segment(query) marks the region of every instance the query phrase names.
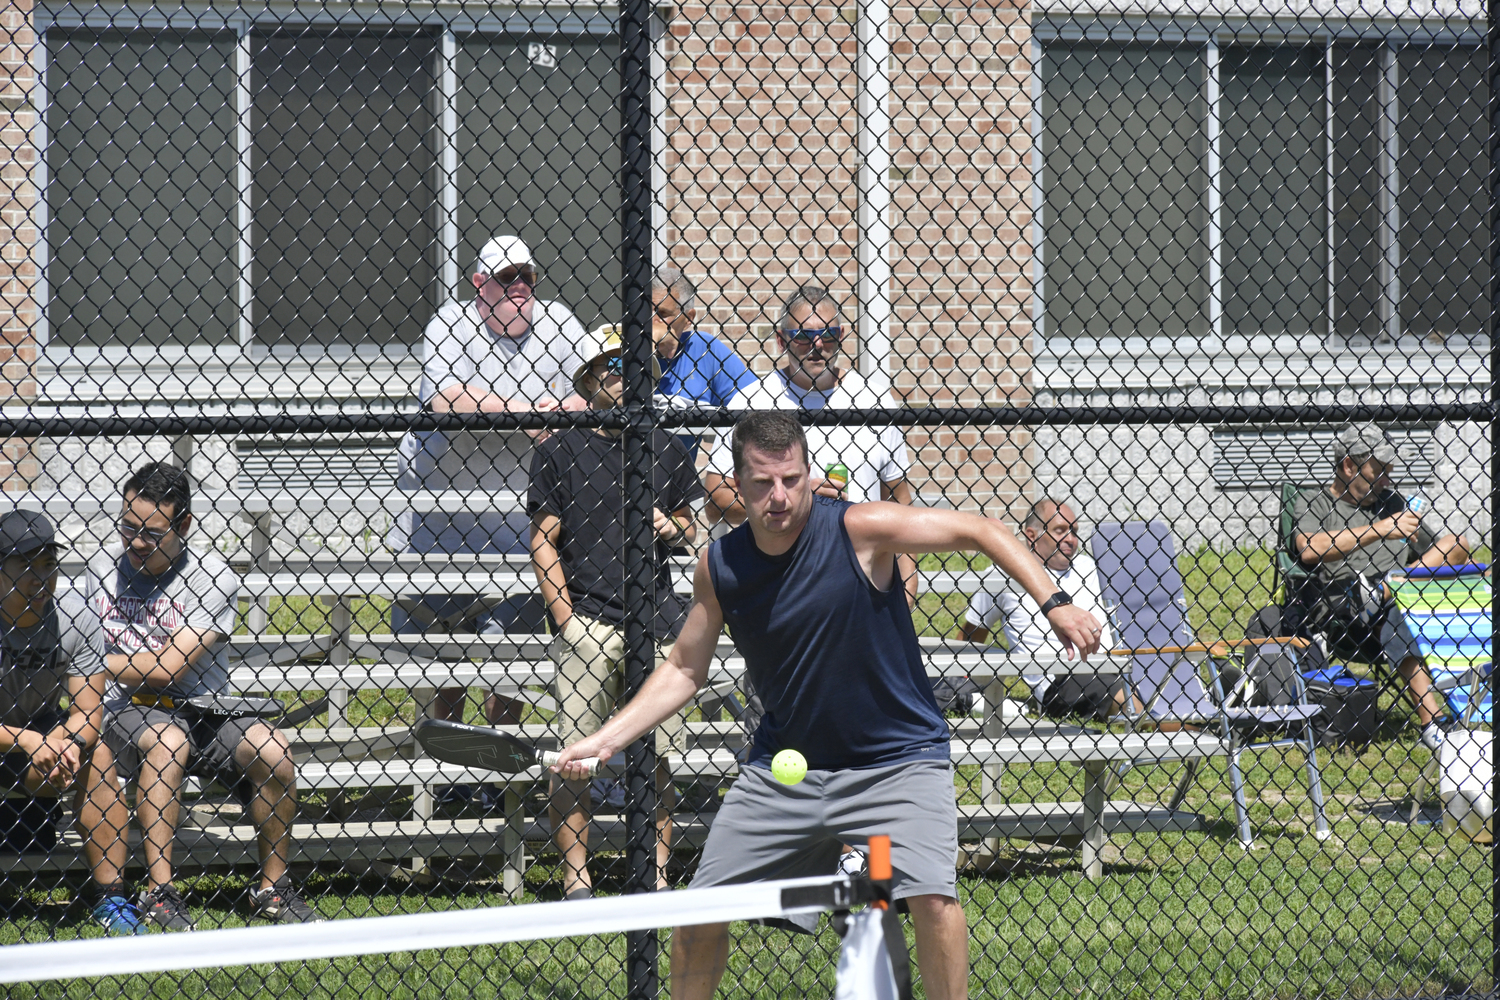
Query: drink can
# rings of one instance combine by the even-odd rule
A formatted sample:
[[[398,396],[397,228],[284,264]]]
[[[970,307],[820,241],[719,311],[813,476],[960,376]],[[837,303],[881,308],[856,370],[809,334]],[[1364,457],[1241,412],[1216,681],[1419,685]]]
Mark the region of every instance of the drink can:
[[[846,466],[840,463],[828,464],[825,470],[825,478],[842,490],[846,487],[849,480],[849,472]]]

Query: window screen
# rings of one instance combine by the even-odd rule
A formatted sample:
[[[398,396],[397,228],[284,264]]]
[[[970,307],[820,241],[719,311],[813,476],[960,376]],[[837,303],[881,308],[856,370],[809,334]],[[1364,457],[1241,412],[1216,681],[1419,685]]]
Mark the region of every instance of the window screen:
[[[1221,62],[1223,292],[1225,332],[1272,335],[1322,333],[1326,330],[1325,251],[1324,85],[1321,52],[1312,48],[1225,47]]]
[[[1197,48],[1055,43],[1043,49],[1046,333],[1052,337],[1157,336],[1200,335],[1207,331],[1207,239],[1205,217],[1203,66]]]
[[[253,215],[255,339],[266,346],[417,343],[437,304],[434,177],[433,40],[424,34],[295,33],[253,37],[254,155]]]
[[[586,328],[621,319],[617,293],[622,274],[615,249],[619,246],[618,42],[588,36],[504,37],[474,35],[461,40],[457,61],[459,229],[458,258],[461,275],[471,274],[480,248],[490,236],[503,233],[521,236],[535,256],[543,275],[538,297],[558,300],[572,309]]]
[[[234,343],[237,335],[236,133],[232,35],[105,32],[57,29],[47,34],[48,135],[47,162],[49,333],[52,342],[72,346],[142,346]]]
[[[1488,286],[1490,274],[1485,213],[1489,92],[1484,51],[1476,48],[1408,48],[1399,50],[1401,259],[1402,329],[1407,333],[1441,342],[1455,335],[1466,337],[1486,334],[1489,326]]]

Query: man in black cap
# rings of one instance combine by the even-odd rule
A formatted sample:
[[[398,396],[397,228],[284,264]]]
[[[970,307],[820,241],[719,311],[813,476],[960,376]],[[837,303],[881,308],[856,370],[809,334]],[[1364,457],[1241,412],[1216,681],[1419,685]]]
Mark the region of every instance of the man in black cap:
[[[112,754],[101,738],[106,677],[101,622],[76,594],[55,597],[59,574],[58,543],[52,526],[43,513],[14,509],[0,517],[0,778],[5,796],[0,802],[0,843],[11,851],[53,850],[57,840],[58,797],[73,790],[77,825],[100,897],[92,916],[113,935],[145,934],[146,928],[123,883],[124,841],[118,836],[128,825],[128,814],[119,792]],[[70,707],[60,707],[65,693]]]

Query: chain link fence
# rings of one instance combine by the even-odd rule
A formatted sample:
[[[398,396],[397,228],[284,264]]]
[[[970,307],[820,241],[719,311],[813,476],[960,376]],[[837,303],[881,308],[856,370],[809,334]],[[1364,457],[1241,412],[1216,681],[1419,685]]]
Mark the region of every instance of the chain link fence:
[[[780,748],[806,751],[818,788],[889,770],[901,793],[872,821],[820,820],[802,832],[739,809],[710,857],[780,844],[760,873],[859,870],[865,834],[894,833],[925,996],[974,996],[1447,996],[1493,992],[1491,579],[1494,29],[1477,3],[1327,3],[747,4],[90,3],[21,1],[4,11],[4,274],[0,756],[0,943],[413,912],[689,886],[715,823]],[[1018,537],[1029,571],[1002,573],[994,540],[859,564],[864,578],[822,578],[855,620],[904,592],[915,634],[898,654],[858,635],[807,656],[797,684],[766,670],[742,589],[731,608],[711,549],[799,576],[766,554],[766,498],[730,445],[740,415],[771,408],[801,419],[811,471],[792,493],[911,507],[896,520],[952,541],[980,513]],[[673,936],[668,933],[188,975],[176,987],[215,996],[665,995]],[[491,727],[546,750],[589,736],[645,681],[704,604],[705,585],[731,629],[673,661],[711,651],[693,699],[585,782],[444,763],[412,738],[423,719]],[[732,927],[723,996],[829,994],[838,940],[823,928]],[[1102,628],[1100,653],[1070,659],[1038,605],[1062,590]],[[147,994],[149,981],[51,983],[44,995]],[[777,635],[821,635],[782,601]],[[936,914],[951,891],[967,919],[962,936]],[[942,795],[898,784],[939,767]],[[911,736],[906,724],[946,727],[948,742]]]

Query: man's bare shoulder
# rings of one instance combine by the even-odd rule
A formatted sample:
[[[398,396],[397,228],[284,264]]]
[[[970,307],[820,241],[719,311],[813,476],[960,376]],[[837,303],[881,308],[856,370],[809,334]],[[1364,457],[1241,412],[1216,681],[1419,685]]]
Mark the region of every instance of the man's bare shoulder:
[[[863,536],[885,535],[919,519],[925,512],[925,508],[918,508],[883,500],[849,503],[844,512],[845,529],[853,536],[857,534]]]

